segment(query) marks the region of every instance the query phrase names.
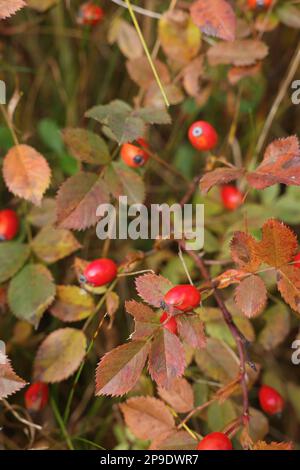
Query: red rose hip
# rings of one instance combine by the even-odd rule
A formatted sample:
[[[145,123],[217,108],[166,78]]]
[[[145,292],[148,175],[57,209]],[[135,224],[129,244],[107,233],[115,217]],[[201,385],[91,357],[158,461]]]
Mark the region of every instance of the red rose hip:
[[[96,25],[103,19],[104,15],[102,8],[95,4],[91,2],[85,2],[80,8],[78,14],[77,20],[78,24],[85,25],[95,26]]]
[[[125,164],[133,168],[143,167],[148,160],[150,156],[145,149],[149,148],[148,142],[141,138],[137,140],[140,146],[135,145],[130,143],[123,144],[121,148],[121,157]]]
[[[10,209],[0,210],[0,240],[3,241],[7,241],[13,239],[16,235],[18,231],[19,227],[19,220],[17,215],[15,211]]]
[[[232,185],[224,185],[221,189],[221,197],[223,205],[226,209],[233,211],[239,207],[242,204],[243,200],[243,195],[239,189]]]
[[[174,316],[171,316],[167,322],[163,325],[164,327],[165,328],[171,332],[171,333],[176,335],[178,331],[177,328],[177,324],[176,320]],[[163,313],[160,319],[160,323],[164,323],[168,318],[169,316],[167,312],[163,312]]]
[[[217,144],[218,140],[218,136],[216,131],[213,126],[209,123],[205,121],[197,121],[191,125],[188,132],[188,136],[191,143],[196,150],[207,151],[213,149]]]
[[[164,297],[164,300],[167,306],[172,306],[179,310],[184,311],[192,310],[197,307],[200,303],[201,299],[201,295],[199,291],[193,286],[188,284],[189,285],[179,285],[174,287],[167,292]]]
[[[40,411],[47,405],[49,397],[49,390],[47,384],[40,382],[36,382],[29,386],[25,394],[25,405],[28,410],[33,411]]]
[[[280,414],[284,408],[284,400],[282,396],[275,389],[271,387],[266,385],[262,385],[259,391],[259,399],[260,405],[263,411],[269,415],[273,415]]]
[[[268,8],[272,5],[273,1],[274,0],[247,0],[248,6],[250,9],[263,8],[267,9]]]
[[[204,437],[198,444],[197,446],[197,450],[231,450],[233,449],[232,444],[230,440],[226,434],[219,432],[212,432]]]
[[[106,258],[101,258],[95,260],[87,265],[82,276],[80,278],[80,282],[87,283],[95,287],[102,286],[111,282],[116,278],[117,272],[117,266],[113,260]]]

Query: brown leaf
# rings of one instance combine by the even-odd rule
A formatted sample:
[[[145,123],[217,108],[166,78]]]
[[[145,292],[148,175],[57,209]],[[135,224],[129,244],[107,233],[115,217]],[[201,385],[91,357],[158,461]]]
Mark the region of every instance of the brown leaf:
[[[80,162],[81,161],[93,164],[107,164],[110,160],[109,150],[104,140],[98,135],[92,132],[82,128],[65,128],[62,133],[64,142],[68,147],[73,156],[77,158]]]
[[[18,376],[14,371],[12,367],[8,358],[0,351],[0,399],[5,398],[13,394],[23,388],[26,384],[26,382]],[[1,2],[0,7],[1,9]]]
[[[155,312],[148,306],[142,303],[133,300],[131,301],[125,301],[125,307],[127,312],[134,317],[135,321],[135,330],[131,337],[136,340],[139,339],[144,339],[152,335],[160,326],[159,318],[159,314]]]
[[[214,284],[216,285],[218,289],[222,289],[226,288],[230,285],[233,284],[240,283],[243,278],[247,275],[247,272],[241,270],[229,269],[224,272],[215,278],[214,279]]]
[[[61,228],[77,230],[83,230],[95,225],[99,219],[96,214],[97,207],[101,204],[109,203],[109,196],[107,187],[104,181],[95,174],[86,172],[82,172],[71,177],[64,182],[57,194],[57,220],[58,224]]]
[[[183,375],[186,363],[184,350],[180,341],[176,335],[169,332],[166,328],[162,328],[156,335],[152,343],[149,358],[149,371],[152,378],[159,385],[167,389],[171,387],[174,379]]]
[[[28,215],[28,219],[32,225],[41,228],[47,225],[54,225],[56,218],[56,204],[55,199],[48,198],[44,198],[40,206],[39,207],[33,206]]]
[[[145,198],[145,185],[143,180],[140,175],[131,169],[123,166],[118,162],[113,162],[112,164],[106,167],[104,174],[104,181],[106,186],[109,190],[113,197],[117,199],[121,196],[128,196],[128,204],[138,204],[143,202]]]
[[[134,27],[130,23],[120,18],[116,18],[110,27],[114,29],[110,31],[109,42],[112,43],[116,41],[121,51],[126,58],[132,59],[143,56],[143,48],[141,42],[137,33]]]
[[[150,344],[146,341],[132,341],[132,342],[125,344],[114,349],[103,356],[97,367],[96,374],[96,395],[104,395],[119,396],[123,395],[132,389],[139,379],[146,361],[149,351]]]
[[[34,378],[36,380],[48,383],[52,383],[59,382],[66,379],[76,371],[80,365],[85,355],[86,345],[86,338],[83,332],[80,330],[72,328],[61,328],[49,334],[40,346],[37,352],[34,362]]]
[[[266,44],[260,40],[248,39],[241,39],[230,43],[224,42],[220,42],[210,47],[207,53],[209,64],[213,66],[221,64],[226,64],[238,66],[249,66],[256,63],[256,61],[264,59],[268,53],[268,48]]]
[[[158,399],[148,396],[146,397],[135,397],[128,400],[124,403],[120,405],[126,424],[134,435],[139,439],[148,440],[154,439],[167,432],[169,432],[175,428],[175,424],[174,419],[170,411],[164,403]]]
[[[256,450],[265,451],[265,450],[270,451],[277,451],[275,450],[283,451],[287,451],[294,450],[294,446],[293,442],[275,442],[273,441],[269,444],[263,441],[257,441],[254,445],[252,449],[252,450]]]
[[[182,377],[174,380],[172,384],[172,388],[168,390],[164,388],[159,386],[158,389],[159,396],[173,408],[176,412],[181,413],[186,413],[193,409],[194,405],[194,395],[192,387],[187,380]]]
[[[239,231],[235,232],[230,245],[231,251],[231,255],[233,260],[242,270],[250,272],[254,272],[260,267],[261,261],[257,253],[257,247],[258,243],[252,236],[248,234],[243,232]]]
[[[207,346],[205,349],[197,350],[195,357],[197,365],[204,374],[209,377],[224,384],[229,382],[237,376],[239,372],[239,360],[233,351],[223,342],[213,338],[207,338]]]
[[[119,307],[120,302],[120,298],[116,292],[107,292],[106,297],[106,304],[107,312],[109,316],[109,324],[108,328],[112,327],[114,321],[115,315]]]
[[[264,309],[266,305],[267,299],[267,292],[266,287],[263,281],[260,277],[255,275],[251,275],[243,280],[237,287],[235,291],[235,301],[237,305],[248,318],[252,318],[258,316]]]
[[[259,62],[255,64],[250,66],[248,66],[232,67],[228,72],[228,80],[230,84],[235,85],[242,79],[246,77],[251,77],[257,75],[261,70],[261,63]]]
[[[57,287],[56,299],[50,310],[53,315],[61,320],[66,322],[70,322],[79,321],[88,317],[94,312],[95,308],[93,297],[84,290],[79,287],[75,286],[69,286],[61,285]]]
[[[77,240],[69,230],[60,229],[50,226],[44,226],[32,241],[31,246],[35,254],[44,262],[49,264],[54,263],[70,255],[81,248],[81,246]]]
[[[214,186],[224,184],[242,177],[244,172],[242,169],[234,168],[219,168],[207,173],[201,178],[200,183],[200,187],[201,191],[205,194]]]
[[[0,0],[0,20],[3,19],[7,18],[11,16],[17,12],[19,10],[26,6],[26,5],[25,1],[21,0]]]
[[[277,303],[265,311],[263,317],[262,317],[265,322],[265,326],[263,328],[260,332],[258,339],[258,343],[262,345],[265,350],[270,351],[276,348],[280,344],[284,341],[289,333],[291,324],[289,308],[285,304],[281,302],[275,302]]]
[[[263,189],[277,183],[281,183],[287,185],[300,185],[300,153],[299,140],[295,135],[290,137],[276,140],[267,147],[262,163],[258,167],[255,171],[247,175],[247,180],[251,186],[257,189]]]
[[[141,88],[145,89],[149,87],[155,80],[154,76],[148,61],[146,57],[141,57],[127,61],[126,66],[129,75],[134,82],[138,84]],[[161,61],[156,59],[154,62],[155,67],[162,82],[166,84],[170,82],[170,75],[167,66]]]
[[[262,230],[262,240],[257,243],[256,252],[261,261],[278,268],[286,264],[292,260],[296,252],[298,244],[296,235],[292,230],[281,222],[275,219],[269,219],[264,223]]]
[[[300,313],[300,270],[291,264],[287,266],[283,266],[278,273],[279,277],[277,284],[278,289],[281,295],[287,304],[296,312]]]
[[[166,435],[160,436],[151,443],[149,450],[195,450],[197,443],[191,436],[189,433],[183,430],[171,432]]]
[[[187,344],[196,349],[200,348],[204,348],[206,345],[206,339],[204,325],[200,318],[196,315],[182,314],[184,315],[178,315],[176,318],[179,334],[180,336]]]
[[[151,305],[155,307],[160,307],[165,295],[174,285],[167,279],[160,275],[149,273],[150,274],[145,274],[136,278],[135,283],[138,294],[144,301]]]
[[[5,157],[3,163],[3,177],[8,188],[13,194],[29,201],[36,205],[40,205],[43,196],[50,183],[51,171],[47,162],[44,157],[33,148],[27,145],[21,144],[23,145],[17,145],[11,148]]]
[[[235,39],[236,31],[236,16],[230,4],[224,0],[197,0],[190,6],[191,17],[193,21],[205,34],[223,39],[228,41],[232,41]]]
[[[188,64],[185,68],[183,72],[183,84],[184,88],[188,95],[195,97],[197,97],[200,91],[200,82],[199,84],[200,79],[203,75],[204,71],[204,57],[200,56],[195,59]]]

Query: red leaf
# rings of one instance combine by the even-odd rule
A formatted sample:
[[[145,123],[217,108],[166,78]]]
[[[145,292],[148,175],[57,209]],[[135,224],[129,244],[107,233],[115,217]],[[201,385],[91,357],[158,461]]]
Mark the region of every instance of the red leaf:
[[[280,267],[293,260],[298,245],[297,238],[294,232],[280,221],[274,219],[270,219],[263,225],[262,232],[262,240],[257,243],[256,252],[261,261],[275,267]]]
[[[296,312],[300,313],[300,269],[292,265],[288,265],[281,268],[279,274],[277,285],[278,289],[286,303]]]
[[[142,303],[133,300],[125,302],[125,307],[127,312],[134,317],[135,321],[135,332],[130,337],[136,339],[143,339],[150,336],[154,333],[156,329],[160,327],[159,316],[160,315],[155,312],[148,306]]]
[[[183,375],[186,363],[185,360],[185,353],[182,344],[176,335],[171,333],[167,329],[162,328],[155,337],[151,346],[149,358],[149,371],[152,378],[159,385],[167,389],[171,387],[174,379]]]
[[[167,390],[162,387],[158,387],[158,392],[161,398],[169,404],[176,412],[181,413],[186,413],[193,409],[194,405],[194,395],[192,387],[186,379],[182,378],[178,378],[173,381],[171,389]]]
[[[213,186],[218,185],[224,184],[242,177],[244,170],[236,168],[217,168],[217,169],[207,173],[203,176],[200,182],[200,188],[202,192],[206,194]]]
[[[205,34],[217,37],[225,40],[232,41],[235,39],[236,29],[236,16],[230,4],[224,0],[197,0],[190,7],[191,16],[193,21]]]
[[[120,405],[126,424],[137,438],[145,440],[152,440],[161,435],[172,431],[175,427],[174,419],[170,411],[164,403],[158,399],[149,396],[147,397],[135,397],[128,400],[124,403]]]
[[[167,279],[160,275],[153,274],[149,273],[138,277],[135,281],[137,291],[139,295],[144,301],[153,306],[158,308],[160,307],[165,295],[174,285]]]
[[[200,348],[204,348],[206,345],[206,339],[204,327],[203,323],[197,315],[181,315],[176,317],[178,328],[179,334],[184,341],[189,345],[196,349]]]
[[[252,236],[246,233],[242,232],[235,232],[232,240],[230,245],[231,249],[231,254],[232,258],[239,267],[245,271],[254,272],[257,270],[261,263],[257,253],[257,249],[258,243]]]
[[[251,275],[244,279],[238,286],[235,291],[235,301],[237,305],[248,318],[256,317],[263,311],[266,305],[267,299],[267,292],[266,287],[263,281],[260,277],[255,275]]]
[[[109,202],[109,196],[107,187],[103,180],[93,173],[82,172],[71,177],[64,182],[57,194],[57,219],[58,225],[62,228],[77,230],[83,230],[95,225],[99,219],[96,214],[97,207],[101,204]]]
[[[97,367],[96,374],[96,395],[105,395],[120,396],[131,390],[137,382],[141,374],[149,352],[149,342],[143,341],[133,341],[116,348],[104,355]]]
[[[295,135],[284,139],[279,139],[270,144],[267,148],[262,162],[254,172],[247,175],[247,180],[251,186],[257,189],[263,189],[277,183],[281,183],[287,185],[300,185],[300,155],[299,140]]]

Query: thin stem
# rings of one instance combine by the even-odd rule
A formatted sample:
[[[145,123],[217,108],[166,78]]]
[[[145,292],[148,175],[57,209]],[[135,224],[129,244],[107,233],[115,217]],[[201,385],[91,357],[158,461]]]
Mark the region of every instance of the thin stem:
[[[62,418],[56,403],[52,396],[51,398],[51,404],[55,417],[63,435],[64,435],[65,439],[70,450],[74,450],[74,449],[71,438],[70,437],[67,430],[64,422]]]
[[[135,12],[148,17],[156,19],[160,19],[162,16],[162,14],[154,12],[144,8],[134,5],[132,5],[132,10],[136,11]],[[127,2],[126,2],[122,0],[110,0],[114,3],[118,5],[127,9],[129,9]]]
[[[153,61],[149,50],[145,41],[144,37],[137,20],[133,9],[130,0],[125,0],[134,25],[135,27],[141,42],[146,55],[153,73],[158,85],[162,95],[165,103],[168,108],[169,106],[169,102],[159,76]]]

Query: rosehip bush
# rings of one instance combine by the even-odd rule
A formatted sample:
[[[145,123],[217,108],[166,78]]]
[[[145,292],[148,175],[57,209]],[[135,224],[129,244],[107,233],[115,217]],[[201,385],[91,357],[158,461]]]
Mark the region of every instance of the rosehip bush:
[[[300,446],[300,348],[299,325],[300,303],[299,237],[300,233],[300,153],[297,124],[299,120],[298,94],[300,6],[295,1],[195,0],[164,2],[129,2],[131,9],[116,1],[0,0],[1,68],[1,104],[0,147],[1,166],[0,251],[0,441],[2,449],[92,449],[291,450]],[[106,220],[98,206],[113,208],[119,218],[118,197],[123,196],[134,208],[156,204],[205,204],[204,247],[190,251],[186,238],[176,239],[172,220],[170,236],[127,238],[107,223],[108,238],[102,239],[98,229]]]

